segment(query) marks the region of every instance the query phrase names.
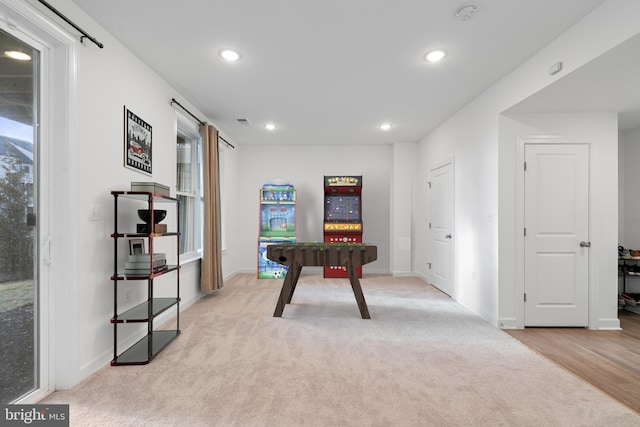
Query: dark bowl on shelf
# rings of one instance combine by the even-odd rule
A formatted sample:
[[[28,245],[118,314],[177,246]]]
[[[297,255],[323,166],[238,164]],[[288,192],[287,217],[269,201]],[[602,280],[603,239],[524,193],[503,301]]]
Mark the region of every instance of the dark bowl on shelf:
[[[151,210],[147,209],[141,209],[137,211],[139,218],[143,221],[148,224],[151,222]],[[166,216],[167,210],[153,210],[154,218],[154,223],[157,224],[161,222]]]

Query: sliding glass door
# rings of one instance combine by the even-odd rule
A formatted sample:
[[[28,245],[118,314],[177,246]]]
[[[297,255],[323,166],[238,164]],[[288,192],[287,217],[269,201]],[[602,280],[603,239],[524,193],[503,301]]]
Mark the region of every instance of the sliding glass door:
[[[39,142],[37,129],[39,105],[39,52],[30,45],[0,28],[0,123],[0,368],[0,403],[15,402],[40,388],[40,308],[38,270],[38,180],[38,146]]]

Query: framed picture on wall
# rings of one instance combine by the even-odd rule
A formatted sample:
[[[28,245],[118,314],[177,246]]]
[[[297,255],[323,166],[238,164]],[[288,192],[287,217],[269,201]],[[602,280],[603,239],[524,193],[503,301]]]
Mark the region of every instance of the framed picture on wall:
[[[125,120],[125,167],[133,169],[148,175],[152,175],[152,127],[138,116],[129,110],[124,106]]]

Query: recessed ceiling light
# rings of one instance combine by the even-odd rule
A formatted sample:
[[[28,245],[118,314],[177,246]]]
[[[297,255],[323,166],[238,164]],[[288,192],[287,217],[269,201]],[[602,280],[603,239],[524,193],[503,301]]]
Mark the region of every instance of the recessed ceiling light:
[[[275,124],[271,123],[268,123],[264,125],[265,129],[270,130],[270,131],[275,130],[276,127]]]
[[[31,60],[31,56],[23,52],[17,51],[5,51],[4,53],[7,57],[18,60],[22,61],[26,61]]]
[[[429,52],[425,55],[425,59],[429,62],[437,62],[443,59],[447,54],[446,50],[441,49],[437,49]]]
[[[232,62],[237,61],[240,57],[240,55],[235,51],[228,49],[226,49],[219,52],[220,56],[224,59],[230,62]]]
[[[379,127],[380,129],[386,131],[391,129],[392,125],[388,123],[383,123],[379,125]]]

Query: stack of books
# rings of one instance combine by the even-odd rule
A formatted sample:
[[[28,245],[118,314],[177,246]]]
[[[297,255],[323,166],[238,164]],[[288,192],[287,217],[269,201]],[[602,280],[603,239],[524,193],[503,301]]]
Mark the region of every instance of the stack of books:
[[[158,183],[152,182],[131,182],[131,191],[138,192],[148,192],[163,196],[170,197],[170,187]]]
[[[166,261],[166,253],[153,253],[153,272],[151,269],[151,254],[146,253],[144,254],[134,254],[129,256],[129,260],[125,265],[125,275],[145,276],[154,273],[161,272],[168,269]]]

